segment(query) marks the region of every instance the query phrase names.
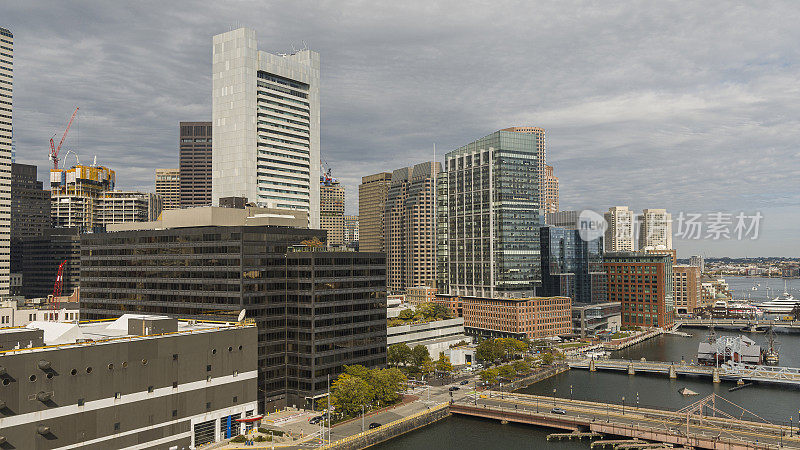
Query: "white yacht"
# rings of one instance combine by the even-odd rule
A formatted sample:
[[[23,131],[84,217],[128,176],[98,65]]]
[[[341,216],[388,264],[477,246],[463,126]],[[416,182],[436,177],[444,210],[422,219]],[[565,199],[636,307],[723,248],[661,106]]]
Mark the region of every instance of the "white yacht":
[[[769,300],[758,304],[758,307],[768,314],[790,314],[796,306],[800,304],[800,299],[796,299],[789,293],[787,288],[785,288],[784,293],[772,300]]]

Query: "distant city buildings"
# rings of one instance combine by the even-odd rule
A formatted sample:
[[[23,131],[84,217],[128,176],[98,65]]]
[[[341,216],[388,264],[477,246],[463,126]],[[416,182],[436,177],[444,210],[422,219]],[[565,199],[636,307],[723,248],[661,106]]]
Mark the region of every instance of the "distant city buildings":
[[[359,189],[359,250],[369,252],[385,252],[385,207],[392,174],[388,172],[383,172],[363,177]]]
[[[245,197],[259,206],[300,210],[309,213],[310,228],[320,228],[320,195],[317,171],[320,166],[320,101],[319,96],[320,62],[318,53],[308,50],[301,50],[289,55],[276,55],[259,51],[255,31],[246,27],[213,36],[212,91],[212,119],[213,139],[212,172],[212,200],[216,205],[222,197]]]
[[[320,228],[327,231],[327,242],[328,246],[342,246],[345,242],[345,190],[338,180],[331,177],[329,173],[320,177]]]
[[[181,194],[180,169],[156,169],[155,174],[155,191],[156,195],[160,196],[162,203],[162,208],[165,210],[177,209],[181,207]]]
[[[0,296],[10,294],[11,246],[11,208],[12,160],[13,156],[12,141],[13,103],[13,73],[14,40],[13,33],[6,28],[0,27],[0,69],[0,120]]]
[[[446,196],[440,203],[440,226],[446,225],[446,230],[440,228],[438,232],[446,234],[447,249],[443,269],[447,274],[441,285],[453,295],[492,298],[500,297],[515,298],[533,297],[541,283],[539,228],[539,152],[543,150],[540,134],[501,130],[446,154],[445,158]]]
[[[189,207],[212,206],[212,122],[179,122],[179,201],[180,207]]]
[[[387,260],[387,287],[392,292],[404,292],[406,288],[423,285],[432,285],[436,280],[435,202],[434,197],[436,175],[441,171],[441,164],[434,162],[425,162],[416,165],[396,170],[392,174],[385,204],[384,220],[385,248]]]
[[[76,165],[69,169],[51,169],[50,174],[51,202],[51,219],[54,227],[65,228],[77,228],[83,231],[90,231],[97,227],[97,204],[102,194],[115,188],[116,177],[115,171],[103,166],[90,166]]]
[[[359,215],[344,215],[344,226],[345,230],[344,237],[344,244],[350,246],[354,246],[358,251],[359,247],[358,246],[360,237],[359,224]]]
[[[78,289],[81,281],[80,274],[80,236],[77,228],[51,228],[44,231],[43,235],[20,238],[15,245],[15,271],[22,275],[22,285],[20,294],[26,298],[45,298],[53,293],[60,265],[63,263],[62,272],[62,295],[70,295]]]
[[[420,304],[432,302],[436,299],[437,288],[426,285],[422,285],[420,286],[415,286],[406,288],[405,295],[406,299],[412,306],[416,307],[420,305]]]
[[[95,227],[104,227],[112,224],[134,222],[146,222],[156,220],[161,213],[162,209],[161,197],[155,194],[131,191],[121,191],[116,190],[103,192],[95,203]]]
[[[689,265],[699,267],[701,273],[705,272],[705,267],[704,260],[703,256],[699,255],[694,255],[690,257]]]
[[[607,301],[606,280],[607,276],[603,269],[603,237],[590,241],[586,241],[581,238],[579,230],[552,226],[548,226],[540,228],[542,286],[539,294],[546,297],[557,296],[564,296],[572,298],[573,304],[588,303],[601,303]]]
[[[559,211],[559,183],[558,178],[554,175],[554,171],[553,167],[545,164],[542,179],[542,186],[541,188],[543,195],[541,196],[542,200],[542,210],[544,214],[551,213],[555,213]]]
[[[578,222],[580,214],[580,211],[570,210],[568,211],[560,211],[548,213],[545,216],[545,224],[575,230],[579,229],[578,226]]]
[[[113,321],[77,324],[35,321],[23,328],[0,328],[0,348],[11,350],[2,355],[3,396],[0,404],[4,410],[0,419],[3,447],[8,448],[195,448],[241,434],[248,427],[237,420],[257,415],[258,369],[258,330],[254,325],[230,323],[189,323],[166,317],[126,314]]]
[[[634,251],[634,213],[625,206],[616,206],[611,208],[603,215],[607,223],[607,228],[605,234],[605,248],[607,252],[615,252]]]
[[[673,289],[675,308],[676,314],[690,314],[694,313],[695,309],[702,306],[701,283],[701,272],[700,267],[696,266],[678,265],[673,265]]]
[[[644,209],[639,219],[639,223],[640,229],[638,239],[639,243],[638,247],[640,251],[648,248],[652,248],[657,250],[664,249],[672,249],[672,223],[671,214],[667,213],[665,209]]]
[[[629,252],[611,252],[605,254],[603,264],[608,276],[608,301],[622,303],[622,325],[640,327],[665,327],[673,324],[675,312],[672,260],[669,255],[648,254]]]
[[[51,227],[50,210],[50,192],[43,188],[43,183],[37,180],[37,166],[31,165],[12,163],[11,178],[11,227],[10,231],[11,239],[11,272],[17,274],[21,272],[23,254],[20,241],[25,238],[38,237],[43,235],[45,231]]]

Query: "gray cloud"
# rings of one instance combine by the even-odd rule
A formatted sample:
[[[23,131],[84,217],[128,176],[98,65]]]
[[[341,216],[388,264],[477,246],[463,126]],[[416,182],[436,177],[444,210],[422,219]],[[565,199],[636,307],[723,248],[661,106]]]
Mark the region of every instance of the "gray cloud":
[[[547,129],[548,157],[561,181],[561,207],[602,209],[615,204],[695,212],[760,210],[765,216],[761,238],[755,242],[679,242],[681,256],[696,252],[721,255],[796,254],[800,246],[795,224],[800,218],[800,167],[797,162],[800,104],[798,53],[800,10],[794,1],[739,5],[723,2],[630,2],[620,5],[575,2],[312,2],[308,1],[158,2],[29,2],[6,2],[0,8],[0,22],[15,32],[15,134],[18,160],[47,169],[48,138],[62,129],[74,105],[81,105],[81,116],[66,145],[88,162],[96,153],[99,162],[116,169],[119,187],[152,190],[154,168],[177,166],[177,125],[180,120],[210,120],[210,42],[213,35],[241,25],[256,28],[262,50],[279,53],[306,44],[322,57],[322,156],[347,187],[348,213],[357,212],[357,185],[361,176],[430,159],[434,142],[439,155],[502,127],[533,124]]]

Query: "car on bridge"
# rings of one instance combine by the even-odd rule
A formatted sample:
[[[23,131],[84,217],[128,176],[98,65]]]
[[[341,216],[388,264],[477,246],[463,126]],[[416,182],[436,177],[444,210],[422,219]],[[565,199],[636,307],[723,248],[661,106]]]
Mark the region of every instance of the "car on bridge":
[[[380,425],[382,424],[375,422],[373,422],[369,424],[369,429],[373,429],[378,428],[383,425]]]
[[[554,414],[565,415],[566,413],[566,411],[564,409],[555,407],[557,408],[552,408],[550,411],[550,413]]]

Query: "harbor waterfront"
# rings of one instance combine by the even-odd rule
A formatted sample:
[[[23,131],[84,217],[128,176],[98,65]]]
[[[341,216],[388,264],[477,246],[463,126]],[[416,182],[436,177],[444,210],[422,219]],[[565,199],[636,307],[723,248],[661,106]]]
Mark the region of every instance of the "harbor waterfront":
[[[622,404],[632,407],[647,407],[676,410],[714,392],[775,424],[789,424],[790,417],[796,432],[800,407],[800,389],[784,386],[757,384],[729,392],[736,384],[732,382],[712,383],[710,378],[682,377],[671,379],[664,375],[638,373],[632,376],[619,372],[591,372],[584,370],[569,370],[517,391],[523,393],[553,396],[554,389],[557,397]],[[588,441],[547,441],[546,436],[554,430],[515,424],[501,424],[495,421],[461,417],[450,417],[374,447],[380,449],[421,448],[454,449],[493,448],[528,448],[563,449],[589,449]],[[611,354],[611,358],[637,360],[643,357],[650,361],[680,361],[683,357],[688,363],[696,358],[698,344],[707,338],[708,329],[686,328],[691,337],[664,334]],[[800,348],[800,335],[781,333],[776,336],[784,349]],[[800,353],[786,350],[781,352],[780,366],[800,367]],[[746,334],[759,344],[764,344],[765,333]],[[685,387],[697,392],[698,396],[683,396],[678,391]],[[740,334],[729,330],[716,330],[717,336]]]

